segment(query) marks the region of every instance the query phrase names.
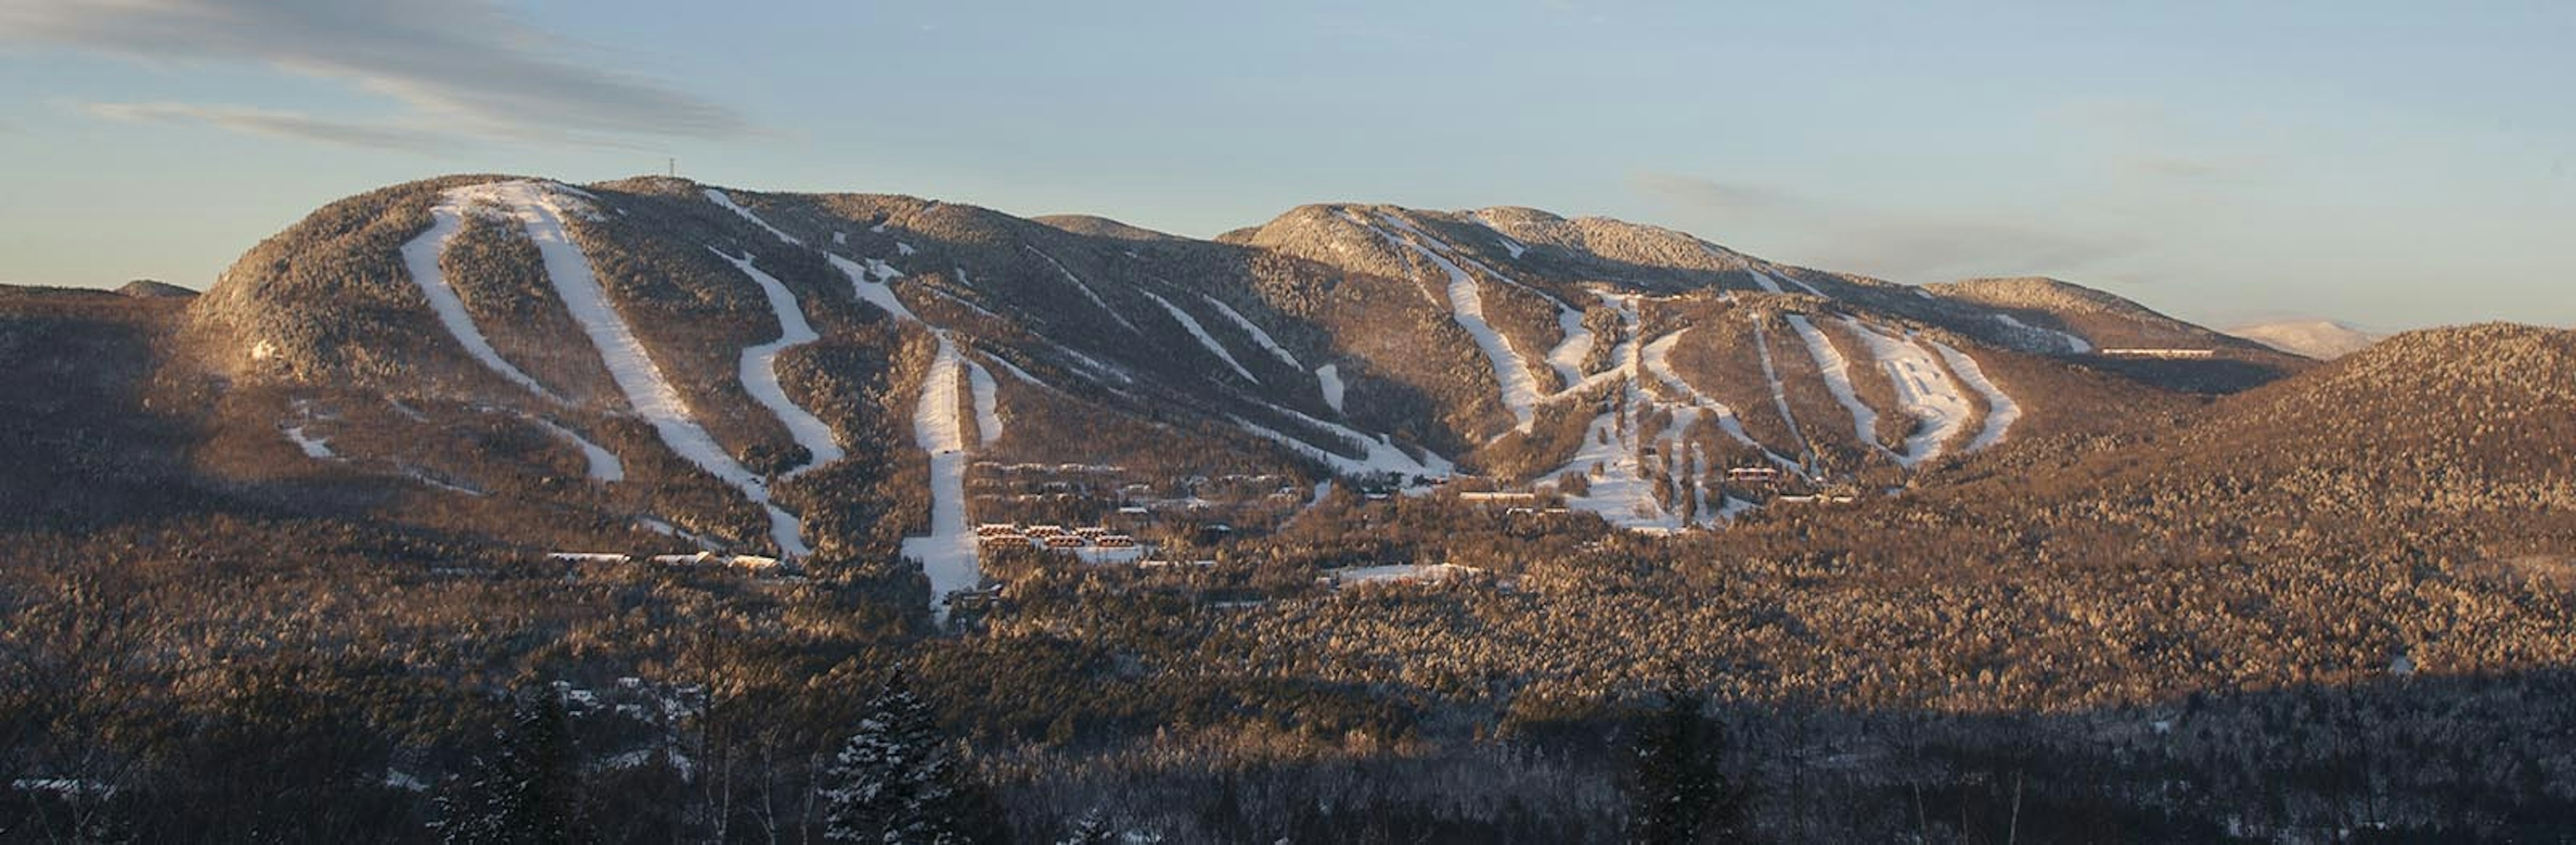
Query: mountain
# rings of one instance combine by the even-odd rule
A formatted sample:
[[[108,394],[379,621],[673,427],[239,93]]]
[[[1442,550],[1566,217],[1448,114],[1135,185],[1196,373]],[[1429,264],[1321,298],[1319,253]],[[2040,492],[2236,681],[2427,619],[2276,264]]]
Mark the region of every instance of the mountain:
[[[921,560],[933,596],[976,585],[983,570],[974,523],[1120,523],[1154,548],[1192,549],[1212,530],[1272,531],[1333,487],[1524,491],[1617,526],[1655,533],[1716,526],[1784,497],[1895,483],[1930,485],[2010,444],[2120,432],[2189,402],[2189,392],[2246,385],[2297,370],[2299,361],[2061,281],[2018,281],[1918,287],[1770,262],[1670,229],[1514,207],[1451,212],[1351,203],[1314,204],[1205,242],[1089,216],[1024,219],[965,205],[895,195],[750,193],[660,177],[577,186],[512,176],[452,176],[388,187],[332,203],[245,253],[206,293],[151,319],[170,372],[156,401],[195,409],[205,439],[175,458],[212,490],[537,551],[706,550],[785,557],[827,570]],[[2132,358],[2099,350],[2112,344],[2188,347],[2202,358]]]
[[[2241,327],[2231,330],[2229,334],[2254,341],[2282,351],[2320,360],[2330,360],[2362,350],[2379,341],[2383,336],[2329,320],[2274,322]]]
[[[145,279],[137,279],[117,288],[116,293],[131,297],[177,297],[181,298],[197,296],[197,292],[183,287],[155,280]]]

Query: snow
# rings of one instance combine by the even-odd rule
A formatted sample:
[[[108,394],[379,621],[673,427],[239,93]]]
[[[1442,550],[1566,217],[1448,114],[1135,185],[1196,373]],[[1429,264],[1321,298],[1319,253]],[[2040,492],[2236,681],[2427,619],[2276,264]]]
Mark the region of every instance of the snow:
[[[846,245],[848,241],[848,237],[846,231],[833,231],[833,240],[836,245]]]
[[[572,240],[563,220],[568,211],[580,210],[546,184],[527,181],[487,183],[462,189],[473,199],[497,203],[516,216],[536,245],[556,292],[595,348],[632,409],[655,429],[658,436],[673,452],[742,491],[748,500],[762,505],[770,519],[772,540],[791,558],[810,555],[795,519],[770,504],[766,482],[738,463],[694,419],[684,400],[648,355],[646,347],[609,302],[586,257]]]
[[[1141,332],[1122,312],[1111,306],[1090,286],[1050,255],[1033,247],[1024,247],[1054,267],[1064,278],[1070,282],[1089,300],[1130,331]]]
[[[1480,573],[1479,569],[1455,564],[1442,563],[1438,564],[1402,564],[1344,568],[1326,571],[1337,585],[1374,584],[1427,581],[1439,581]]]
[[[723,191],[716,188],[705,188],[704,195],[716,204],[729,210],[765,230],[784,243],[792,245],[803,246],[802,241],[772,226],[749,209],[738,204]]]
[[[1964,451],[1972,453],[1984,450],[2004,440],[2013,424],[2022,416],[2019,404],[1987,377],[1973,358],[1957,349],[1938,341],[1927,341],[1949,366],[1958,379],[1984,398],[1989,408],[1981,432],[1964,447]]]
[[[540,383],[501,357],[476,326],[456,290],[445,280],[439,259],[450,241],[462,230],[463,217],[475,195],[475,186],[446,190],[432,207],[432,227],[403,245],[400,250],[408,272],[443,327],[474,359],[511,381],[551,401],[563,402]],[[265,358],[259,349],[254,349],[254,358]]]
[[[1429,455],[1427,460],[1416,458],[1394,445],[1384,436],[1372,436],[1339,424],[1315,418],[1288,408],[1262,403],[1263,407],[1362,446],[1365,457],[1354,459],[1316,446],[1279,431],[1238,418],[1233,420],[1249,432],[1289,447],[1329,465],[1339,474],[1361,476],[1388,473],[1409,476],[1439,477],[1451,474],[1455,468],[1451,462],[1435,454]]]
[[[2060,330],[2033,326],[2006,313],[1997,313],[1992,315],[1995,320],[2011,328],[2044,337],[2052,337],[2065,345],[2067,352],[2073,354],[2085,354],[2094,351],[2093,345],[2085,339],[2075,334]]]
[[[1731,407],[1703,393],[1672,368],[1669,359],[1672,349],[1690,329],[1673,332],[1645,345],[1640,355],[1640,362],[1645,370],[1674,393],[1694,407],[1705,410],[1714,416],[1721,430],[1739,442],[1764,451],[1767,457],[1775,462],[1790,465],[1794,463],[1772,452],[1750,436]],[[1687,426],[1677,419],[1673,432],[1686,432]]]
[[[928,536],[904,538],[901,553],[922,562],[937,615],[945,617],[944,599],[952,592],[976,587],[980,580],[975,539],[967,520],[964,480],[968,458],[962,429],[959,388],[961,357],[953,343],[943,333],[938,336],[938,349],[924,383],[914,416],[915,443],[929,455],[932,504]]]
[[[898,241],[896,244],[899,256],[910,256],[915,254],[919,251],[907,242]]]
[[[1787,400],[1785,386],[1778,375],[1770,352],[1767,336],[1760,313],[1751,316],[1759,360],[1769,386],[1778,413],[1790,432],[1792,440],[1800,444],[1807,443]]]
[[[1295,356],[1277,342],[1272,336],[1222,301],[1202,293],[1202,298],[1249,335],[1261,346],[1292,369],[1305,369]]]
[[[858,297],[903,321],[919,323],[920,319],[901,302],[889,285],[873,279],[868,268],[842,256],[826,253],[827,260],[849,278]]]
[[[1136,290],[1153,301],[1164,309],[1192,335],[1198,342],[1244,378],[1257,383],[1259,379],[1246,368],[1212,337],[1196,319],[1166,299],[1152,292],[1140,288]]]
[[[1336,364],[1327,364],[1316,369],[1315,373],[1323,398],[1327,405],[1337,413],[1345,412],[1344,401],[1346,393],[1346,384],[1342,381]]]
[[[1748,265],[1748,269],[1765,288],[1776,293],[1784,291],[1776,278],[1760,269],[1754,268]],[[1821,297],[1827,296],[1823,292],[1793,275],[1784,275],[1786,279],[1811,294]]]
[[[1514,239],[1483,215],[1482,211],[1470,212],[1467,216],[1483,227],[1494,233],[1499,243],[1507,252],[1512,260],[1518,260],[1529,249],[1526,245]]]
[[[1903,450],[1895,456],[1899,464],[1908,467],[1939,456],[1951,440],[1961,434],[1975,411],[1942,365],[1913,339],[1888,336],[1851,317],[1842,318],[1894,383],[1900,408],[1921,422],[1906,439]]]
[[[1004,424],[998,414],[998,384],[987,368],[969,358],[965,363],[969,379],[980,444],[990,446],[1001,437],[1004,431]]]
[[[1541,399],[1540,391],[1523,358],[1507,339],[1494,330],[1485,318],[1480,286],[1473,276],[1449,259],[1411,239],[1389,237],[1392,241],[1426,259],[1447,274],[1449,281],[1447,289],[1454,321],[1471,335],[1490,363],[1500,388],[1500,401],[1515,419],[1517,430],[1526,433],[1534,429],[1535,410]],[[1419,231],[1395,218],[1384,218],[1390,223],[1411,232]]]
[[[744,349],[740,357],[739,378],[749,396],[769,410],[787,428],[795,442],[811,454],[808,462],[784,473],[787,478],[842,459],[846,454],[836,441],[830,426],[806,409],[796,404],[788,395],[777,374],[777,358],[787,349],[821,339],[808,322],[792,293],[780,281],[756,267],[748,257],[738,258],[720,252],[716,253],[758,284],[782,329],[779,339]]]
[[[334,461],[337,457],[324,438],[309,434],[303,425],[281,427],[281,431],[287,439],[293,443],[309,458]]]
[[[532,418],[533,422],[558,437],[574,445],[582,451],[586,460],[588,477],[592,480],[607,483],[623,481],[625,477],[622,462],[615,454],[565,427],[546,419]]]
[[[1050,387],[1046,383],[1024,369],[1005,359],[996,357],[992,359],[994,364],[1001,367],[1018,379],[1028,384],[1041,387]]]
[[[1875,432],[1878,414],[1858,397],[1849,373],[1847,361],[1824,334],[1803,315],[1786,315],[1784,318],[1805,344],[1829,391],[1852,415],[1857,439],[1883,452],[1888,451],[1878,442]]]

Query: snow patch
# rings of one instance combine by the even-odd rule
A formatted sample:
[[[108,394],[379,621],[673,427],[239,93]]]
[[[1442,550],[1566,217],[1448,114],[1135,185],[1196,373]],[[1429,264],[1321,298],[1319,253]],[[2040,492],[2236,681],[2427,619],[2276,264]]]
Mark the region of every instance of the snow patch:
[[[326,439],[309,433],[303,425],[281,427],[281,432],[309,458],[324,460],[337,460],[338,456],[329,446]]]
[[[1316,369],[1315,373],[1322,396],[1327,405],[1337,413],[1345,412],[1344,402],[1346,394],[1346,386],[1340,376],[1337,364],[1327,364]]]

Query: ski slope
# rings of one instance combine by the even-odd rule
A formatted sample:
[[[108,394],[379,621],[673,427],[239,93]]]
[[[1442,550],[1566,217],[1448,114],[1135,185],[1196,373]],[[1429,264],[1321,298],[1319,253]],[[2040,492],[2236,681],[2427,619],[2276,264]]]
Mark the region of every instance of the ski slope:
[[[1095,290],[1054,257],[1032,246],[1027,246],[1028,251],[1038,256],[1050,265],[1078,290],[1082,295],[1120,324],[1132,332],[1143,334],[1122,312],[1108,304]],[[960,277],[962,283],[963,275],[961,270]]]
[[[963,431],[959,386],[962,360],[953,342],[940,332],[937,352],[926,376],[914,416],[915,443],[929,455],[931,510],[928,535],[903,539],[902,554],[922,562],[930,586],[935,615],[946,618],[945,598],[954,591],[974,588],[981,581],[976,542],[967,518],[964,482],[968,459]]]
[[[1878,440],[1876,435],[1877,413],[1859,398],[1854,387],[1845,357],[1805,316],[1792,314],[1783,317],[1805,345],[1831,395],[1851,413],[1858,441],[1893,456]]]
[[[2094,351],[2094,346],[2087,340],[2070,332],[2031,325],[2009,314],[1999,312],[1992,315],[1995,320],[2013,329],[2037,336],[2052,338],[2066,347],[2066,351],[2071,354],[2085,354]]]
[[[1261,346],[1271,354],[1293,369],[1301,371],[1305,369],[1295,356],[1277,342],[1272,336],[1221,300],[1201,293],[1202,298],[1232,322],[1247,333]]]
[[[1767,381],[1777,412],[1804,456],[1807,442],[1787,399],[1785,387],[1778,373],[1771,354],[1761,313],[1750,314],[1760,364]]]
[[[1949,442],[1963,432],[1975,410],[1933,355],[1911,339],[1888,336],[1855,319],[1844,316],[1844,322],[1894,383],[1900,410],[1921,422],[1894,456],[1900,465],[1910,468],[1941,455]]]
[[[575,446],[583,453],[586,463],[586,474],[589,479],[605,483],[621,482],[626,478],[622,462],[614,453],[565,427],[546,419],[531,417],[531,421],[563,440]]]
[[[715,188],[705,188],[704,195],[716,205],[727,209],[765,230],[782,242],[791,245],[803,246],[802,241],[772,226],[749,209],[736,203],[722,190]]]
[[[1448,276],[1447,294],[1454,322],[1468,332],[1488,360],[1500,387],[1499,401],[1515,419],[1516,430],[1525,433],[1532,431],[1535,423],[1535,411],[1543,397],[1523,355],[1486,320],[1480,285],[1464,268],[1411,238],[1398,238],[1380,231],[1381,236],[1429,261]],[[1394,218],[1386,218],[1389,223],[1411,232],[1417,230]]]
[[[1198,343],[1247,380],[1257,383],[1261,380],[1245,367],[1213,337],[1204,328],[1195,318],[1165,298],[1152,292],[1138,288],[1137,292],[1142,294],[1167,311]]]
[[[459,233],[476,186],[446,190],[431,208],[432,226],[399,248],[408,273],[443,327],[475,360],[511,381],[548,400],[559,403],[564,401],[531,377],[504,359],[480,332],[455,289],[446,281],[439,261],[450,241]]]
[[[1762,451],[1770,461],[1794,468],[1796,463],[1778,454],[1756,440],[1747,432],[1735,411],[1728,405],[1702,392],[1672,368],[1669,358],[1672,350],[1690,330],[1686,328],[1665,335],[1645,345],[1640,353],[1640,361],[1646,371],[1691,408],[1706,411],[1723,432],[1738,442]],[[1677,433],[1687,433],[1689,422],[1678,418],[1673,431]]]
[[[539,250],[545,270],[558,295],[603,360],[613,380],[637,416],[645,420],[673,452],[743,492],[747,499],[762,506],[770,521],[772,539],[784,555],[797,558],[810,555],[797,520],[770,503],[766,481],[742,466],[697,423],[686,403],[649,356],[644,345],[609,302],[586,257],[571,238],[563,218],[569,213],[588,210],[544,184],[526,181],[488,183],[462,189],[466,199],[498,204],[517,218]]]
[[[746,348],[739,359],[739,379],[753,399],[763,405],[787,428],[795,442],[809,452],[809,461],[783,474],[787,478],[846,457],[828,425],[789,397],[777,374],[777,357],[787,349],[821,339],[808,322],[794,296],[780,281],[754,266],[749,256],[739,259],[717,250],[717,254],[757,283],[782,330],[778,340]]]
[[[1981,431],[1962,450],[1971,453],[1978,452],[2002,442],[2009,434],[2011,427],[2023,415],[2020,405],[1985,375],[1980,366],[1973,358],[1957,349],[1938,341],[1926,341],[1942,358],[1961,382],[1984,398],[1989,408]]]
[[[980,444],[989,447],[1003,435],[1004,424],[998,414],[998,383],[987,368],[970,358],[964,361],[969,379],[971,397],[976,420]]]

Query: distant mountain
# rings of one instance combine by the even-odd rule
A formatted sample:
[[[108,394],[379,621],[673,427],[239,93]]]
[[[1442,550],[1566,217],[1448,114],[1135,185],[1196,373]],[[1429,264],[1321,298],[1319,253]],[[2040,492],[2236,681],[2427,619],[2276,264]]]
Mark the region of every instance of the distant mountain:
[[[2321,360],[2330,360],[2362,350],[2379,341],[2383,336],[2330,320],[2306,320],[2267,323],[2241,327],[2231,330],[2230,334],[2258,342],[2279,350]]]
[[[131,297],[175,297],[182,298],[197,296],[197,292],[184,287],[150,279],[137,279],[117,288],[116,293]]]

